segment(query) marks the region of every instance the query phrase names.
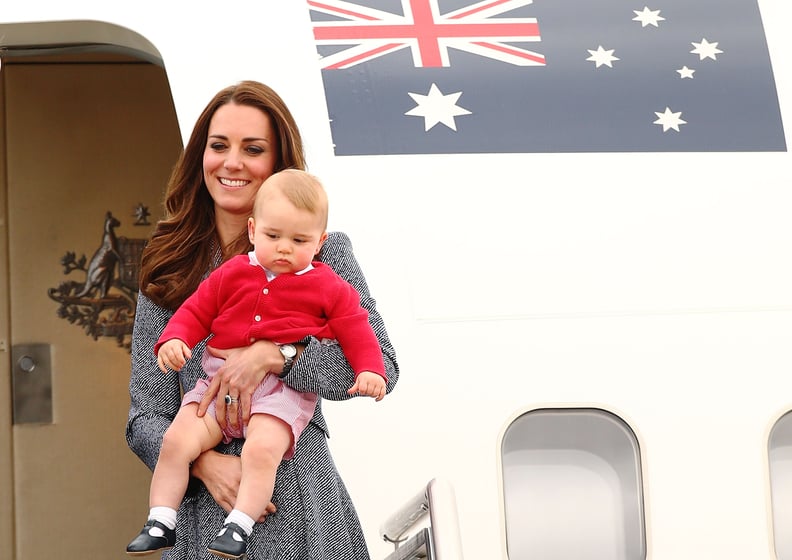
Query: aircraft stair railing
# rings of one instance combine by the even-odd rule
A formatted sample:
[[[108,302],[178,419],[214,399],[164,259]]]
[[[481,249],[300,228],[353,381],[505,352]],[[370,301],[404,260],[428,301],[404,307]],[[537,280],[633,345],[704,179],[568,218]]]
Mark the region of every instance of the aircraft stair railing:
[[[394,544],[395,550],[383,560],[463,560],[455,495],[452,487],[449,483],[432,479],[425,488],[393,514],[381,525],[380,533],[384,540]],[[422,527],[409,536],[410,531],[425,519],[429,515],[429,525]]]

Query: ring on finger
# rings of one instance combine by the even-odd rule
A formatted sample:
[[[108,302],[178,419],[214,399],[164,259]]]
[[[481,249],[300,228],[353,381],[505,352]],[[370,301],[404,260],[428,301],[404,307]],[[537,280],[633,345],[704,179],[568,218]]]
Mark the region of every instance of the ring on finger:
[[[237,397],[233,397],[229,394],[227,394],[224,398],[226,406],[227,405],[229,405],[234,404],[238,402],[238,398]]]

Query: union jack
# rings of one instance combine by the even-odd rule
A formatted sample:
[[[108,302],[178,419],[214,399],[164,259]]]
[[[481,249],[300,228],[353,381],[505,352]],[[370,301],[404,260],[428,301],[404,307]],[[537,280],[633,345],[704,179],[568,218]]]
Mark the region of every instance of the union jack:
[[[344,69],[407,48],[411,50],[415,67],[451,67],[448,50],[452,48],[519,66],[545,66],[544,55],[507,44],[513,42],[541,41],[536,18],[494,18],[502,13],[530,4],[534,0],[484,0],[445,14],[440,14],[437,0],[402,0],[403,16],[341,0],[308,0],[310,10],[337,17],[335,21],[314,21],[314,35],[317,45],[349,46],[321,59],[322,69]]]

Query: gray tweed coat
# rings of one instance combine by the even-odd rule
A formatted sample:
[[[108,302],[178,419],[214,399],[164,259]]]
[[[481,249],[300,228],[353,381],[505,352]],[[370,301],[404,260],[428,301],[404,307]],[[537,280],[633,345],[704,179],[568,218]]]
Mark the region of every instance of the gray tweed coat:
[[[320,396],[313,418],[298,441],[293,459],[281,462],[272,499],[279,511],[267,517],[264,523],[256,524],[248,546],[249,560],[369,560],[369,555],[357,514],[331,456],[327,441],[329,432],[321,410],[322,399],[341,400],[350,398],[346,391],[353,383],[353,374],[338,345],[321,344],[315,339],[310,339],[306,348],[284,381],[297,390],[315,392]],[[205,344],[200,344],[178,376],[161,374],[152,349],[170,316],[170,312],[154,304],[141,294],[138,300],[132,343],[132,362],[130,384],[131,403],[126,433],[129,446],[149,468],[153,469],[157,460],[163,435],[179,408],[182,391],[191,389],[202,372],[199,361]],[[173,549],[163,554],[163,558],[174,560],[217,560],[206,549],[221,527],[225,514],[198,480],[193,480],[178,512],[177,541]],[[394,352],[382,321],[346,234],[335,232],[329,235],[319,257],[357,289],[381,344],[388,378],[388,393],[393,389],[399,374]],[[216,448],[224,453],[240,455],[242,439]]]

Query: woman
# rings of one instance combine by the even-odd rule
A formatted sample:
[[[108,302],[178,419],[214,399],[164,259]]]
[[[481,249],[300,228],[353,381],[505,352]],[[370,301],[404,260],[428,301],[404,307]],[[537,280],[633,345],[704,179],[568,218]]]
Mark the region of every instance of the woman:
[[[289,167],[305,169],[301,137],[293,117],[279,96],[264,84],[247,81],[220,91],[201,114],[170,180],[165,201],[166,216],[157,227],[142,257],[141,282],[132,343],[131,403],[126,435],[130,447],[152,470],[156,463],[163,434],[179,408],[182,390],[190,390],[202,373],[199,359],[191,360],[177,375],[160,373],[152,347],[174,311],[195,289],[208,272],[230,257],[250,251],[246,227],[256,192],[263,181],[273,173]],[[319,397],[314,417],[299,438],[293,459],[280,463],[270,513],[256,525],[247,547],[250,560],[369,559],[365,541],[353,504],[334,465],[327,443],[328,430],[321,409],[321,399],[348,399],[347,388],[353,384],[353,373],[340,347],[309,338],[297,347],[297,356],[284,356],[278,346],[269,341],[258,341],[245,348],[211,353],[227,360],[213,380],[200,406],[200,415],[215,397],[218,419],[222,424],[227,406],[231,424],[235,424],[239,406],[247,419],[253,390],[267,374],[281,374],[283,382],[299,391],[316,393]],[[185,559],[210,558],[206,548],[220,531],[224,517],[234,504],[240,478],[241,439],[202,454],[192,465],[193,484],[180,508],[176,544],[164,558]],[[357,289],[383,350],[390,393],[398,378],[398,366],[384,325],[345,235],[331,232],[318,257]],[[193,353],[200,357],[203,343]]]

